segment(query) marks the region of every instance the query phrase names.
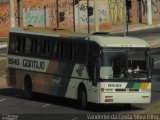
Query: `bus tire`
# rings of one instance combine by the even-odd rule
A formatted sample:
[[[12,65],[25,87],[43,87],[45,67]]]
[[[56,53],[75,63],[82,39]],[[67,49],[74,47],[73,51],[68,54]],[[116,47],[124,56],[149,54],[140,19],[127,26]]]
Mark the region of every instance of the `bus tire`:
[[[80,109],[86,109],[87,107],[87,95],[86,91],[84,87],[83,87],[79,89],[78,92],[78,97],[79,105]]]
[[[31,100],[33,98],[32,87],[32,79],[31,81],[30,77],[26,77],[24,83],[24,90],[25,96],[26,98]]]
[[[130,109],[132,106],[132,104],[124,104],[124,106],[126,109]]]

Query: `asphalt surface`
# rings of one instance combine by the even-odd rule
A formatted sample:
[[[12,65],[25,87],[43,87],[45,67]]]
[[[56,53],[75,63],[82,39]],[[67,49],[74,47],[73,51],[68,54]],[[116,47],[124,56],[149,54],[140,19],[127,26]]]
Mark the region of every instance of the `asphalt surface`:
[[[19,118],[22,118],[28,120],[28,119],[32,120],[32,119],[36,120],[41,119],[46,119],[46,118],[50,119],[55,118],[55,119],[74,120],[87,119],[87,115],[85,114],[100,114],[104,113],[105,114],[132,113],[140,113],[154,106],[155,105],[160,104],[160,52],[160,48],[156,48],[158,49],[153,49],[152,48],[151,53],[154,58],[154,68],[153,72],[152,89],[152,96],[151,103],[149,104],[134,104],[131,108],[127,108],[122,105],[101,105],[89,104],[89,108],[86,110],[82,110],[78,109],[77,102],[74,100],[67,99],[44,95],[40,94],[36,94],[34,100],[29,100],[25,99],[23,92],[24,91],[13,89],[15,88],[10,88],[0,89],[0,114],[2,114],[2,117],[7,117],[6,113],[9,114],[14,115],[18,115]],[[138,37],[138,38],[142,38],[148,41],[153,41],[159,39],[160,41],[160,28],[146,30],[134,32],[129,33],[129,36]],[[0,54],[2,55],[6,55],[6,48],[2,48],[1,50],[0,48]],[[115,34],[122,37],[123,33],[121,34]],[[1,116],[0,119],[1,120]]]

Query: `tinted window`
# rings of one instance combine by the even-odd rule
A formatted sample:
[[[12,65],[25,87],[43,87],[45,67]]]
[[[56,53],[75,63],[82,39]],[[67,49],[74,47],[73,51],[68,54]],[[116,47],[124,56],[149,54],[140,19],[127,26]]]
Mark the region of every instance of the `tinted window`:
[[[17,54],[21,53],[21,44],[22,40],[21,42],[21,37],[11,37],[10,39],[9,52],[12,53]]]
[[[25,54],[29,54],[28,55],[32,54],[32,39],[30,38],[25,38],[25,42],[24,45],[25,43],[24,50]]]

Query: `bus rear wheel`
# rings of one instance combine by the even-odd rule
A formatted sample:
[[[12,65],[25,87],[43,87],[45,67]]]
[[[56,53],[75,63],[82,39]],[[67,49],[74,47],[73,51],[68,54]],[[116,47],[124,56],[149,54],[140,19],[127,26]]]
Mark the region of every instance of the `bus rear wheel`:
[[[78,93],[78,95],[79,105],[80,109],[86,109],[87,107],[87,95],[85,89],[80,89]]]
[[[24,89],[25,97],[28,99],[32,99],[33,97],[32,88],[32,84],[31,80],[27,80],[29,79],[25,80],[24,85]]]
[[[126,109],[130,109],[132,106],[132,104],[124,104],[124,106]]]

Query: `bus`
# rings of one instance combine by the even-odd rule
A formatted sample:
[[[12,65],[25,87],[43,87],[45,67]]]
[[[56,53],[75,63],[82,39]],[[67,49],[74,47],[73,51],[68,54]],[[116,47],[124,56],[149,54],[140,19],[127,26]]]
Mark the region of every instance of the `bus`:
[[[52,34],[47,34],[25,31],[11,31],[9,36],[8,51],[8,85],[15,88],[23,90],[27,98],[31,99],[34,93],[40,93],[62,97],[71,99],[75,99],[79,101],[81,108],[86,108],[88,103],[107,104],[124,104],[128,105],[140,103],[150,103],[151,99],[151,77],[152,79],[151,71],[153,64],[152,60],[150,56],[150,49],[149,44],[145,41],[141,39],[130,37],[120,37],[98,34],[85,35],[72,33],[63,35],[58,33]]]

